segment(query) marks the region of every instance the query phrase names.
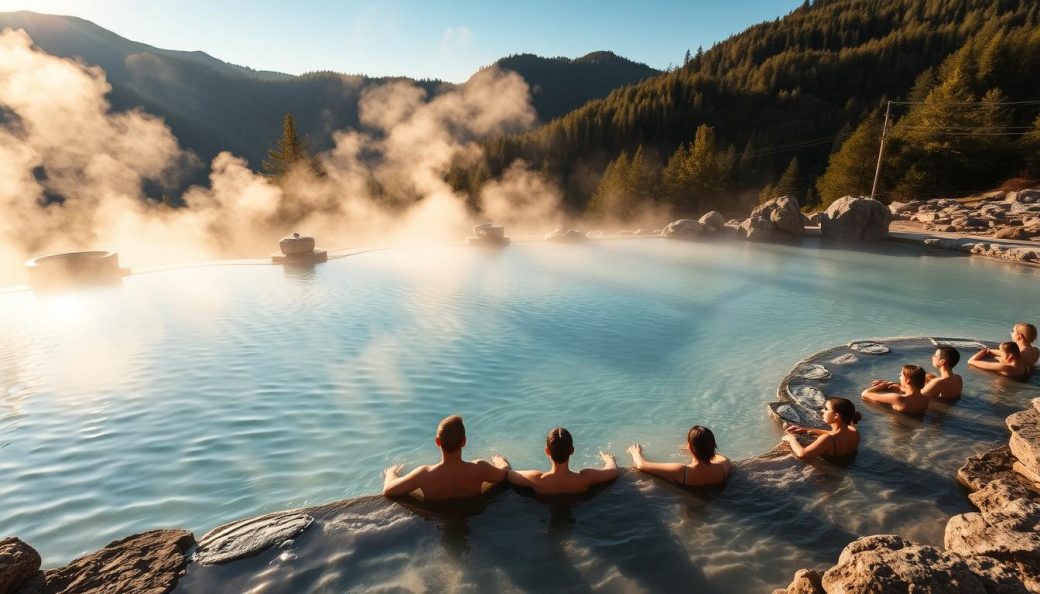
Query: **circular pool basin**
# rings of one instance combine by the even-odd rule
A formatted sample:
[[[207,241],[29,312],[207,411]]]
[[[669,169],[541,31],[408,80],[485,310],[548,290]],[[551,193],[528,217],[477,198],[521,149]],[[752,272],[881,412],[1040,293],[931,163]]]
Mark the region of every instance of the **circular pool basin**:
[[[467,456],[505,454],[516,467],[545,467],[544,433],[558,424],[569,428],[577,441],[573,466],[596,464],[598,450],[610,450],[627,466],[626,446],[640,441],[651,459],[680,461],[679,444],[691,424],[711,426],[725,455],[750,459],[776,446],[782,433],[765,412],[781,380],[799,360],[836,345],[883,336],[957,336],[1001,340],[1016,320],[1040,320],[1034,296],[1039,270],[887,244],[865,252],[828,248],[807,240],[803,246],[644,240],[516,244],[501,252],[454,247],[383,250],[331,261],[303,275],[275,266],[213,266],[128,276],[120,286],[64,295],[0,294],[0,519],[0,527],[37,547],[50,567],[138,530],[179,526],[200,533],[239,517],[376,494],[386,465],[433,463],[435,423],[447,414],[463,414],[469,430]],[[1026,405],[1038,388],[960,368],[972,392],[958,403],[910,420],[864,406],[864,449],[850,468],[754,460],[718,494],[693,495],[629,473],[591,498],[559,506],[507,489],[481,509],[448,516],[365,499],[345,514],[341,532],[304,533],[291,551],[276,551],[223,574],[191,568],[183,591],[246,590],[266,580],[292,592],[441,583],[450,588],[544,590],[559,582],[572,589],[678,591],[698,584],[711,591],[744,592],[783,586],[797,567],[828,565],[855,535],[888,532],[940,544],[945,517],[971,509],[953,474],[966,456],[1007,441],[1002,418]],[[880,365],[832,380],[836,392],[852,397],[874,374],[895,378],[905,356],[927,365],[924,352],[872,358]]]

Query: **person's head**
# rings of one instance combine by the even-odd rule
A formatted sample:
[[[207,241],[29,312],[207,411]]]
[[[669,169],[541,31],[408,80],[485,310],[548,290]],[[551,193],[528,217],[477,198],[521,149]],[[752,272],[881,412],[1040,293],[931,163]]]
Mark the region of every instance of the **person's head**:
[[[460,451],[466,445],[466,435],[462,417],[457,415],[453,415],[443,419],[438,425],[436,437],[436,444],[446,453],[452,454]]]
[[[694,458],[701,462],[710,462],[715,456],[717,447],[715,438],[711,430],[703,426],[695,425],[688,431],[687,441],[690,451]]]
[[[933,355],[933,364],[938,368],[945,367],[951,369],[959,362],[960,358],[959,352],[954,347],[939,347]]]
[[[564,428],[558,427],[549,431],[546,438],[546,453],[555,463],[562,464],[567,462],[574,451],[572,435]]]
[[[915,365],[905,365],[902,370],[902,376],[908,385],[917,389],[920,389],[924,387],[926,380],[926,373],[923,368]]]
[[[856,425],[861,419],[861,415],[856,411],[853,403],[848,399],[836,397],[831,397],[826,400],[823,409],[823,421],[829,424],[836,421],[845,426],[852,425]]]
[[[1033,324],[1021,322],[1014,326],[1011,332],[1011,336],[1013,340],[1023,339],[1027,344],[1031,344],[1037,339],[1037,329]]]
[[[1005,359],[1010,362],[1016,362],[1021,356],[1021,351],[1016,343],[1008,341],[1000,344],[999,348]]]

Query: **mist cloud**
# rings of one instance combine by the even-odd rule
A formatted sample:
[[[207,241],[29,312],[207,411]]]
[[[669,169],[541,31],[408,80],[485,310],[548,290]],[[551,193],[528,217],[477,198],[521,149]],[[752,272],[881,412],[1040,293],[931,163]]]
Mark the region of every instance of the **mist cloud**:
[[[244,160],[225,151],[212,160],[208,186],[189,188],[180,198],[187,207],[173,208],[145,199],[145,188],[172,189],[201,163],[181,146],[162,120],[143,111],[113,112],[106,98],[110,88],[101,69],[42,53],[22,30],[0,32],[0,210],[0,284],[19,280],[21,260],[41,253],[85,249],[120,250],[122,261],[133,268],[229,257],[262,257],[274,250],[276,238],[294,230],[315,234],[323,246],[338,247],[396,241],[460,240],[475,217],[471,206],[445,182],[445,173],[456,162],[474,162],[481,157],[479,141],[491,134],[525,131],[537,122],[525,81],[514,73],[487,68],[456,89],[432,97],[406,81],[366,89],[359,102],[360,129],[335,131],[333,148],[318,156],[325,175],[300,166],[278,184],[252,171]],[[480,199],[488,215],[509,224],[543,227],[556,220],[560,193],[554,184],[517,163],[498,180],[487,185]]]

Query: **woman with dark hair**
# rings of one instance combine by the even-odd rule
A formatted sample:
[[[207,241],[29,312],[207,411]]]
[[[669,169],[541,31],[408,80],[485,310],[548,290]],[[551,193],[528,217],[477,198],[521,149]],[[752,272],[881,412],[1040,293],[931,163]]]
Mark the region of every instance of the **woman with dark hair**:
[[[1014,342],[1008,341],[1000,344],[996,360],[990,360],[991,350],[984,348],[974,355],[968,360],[968,365],[976,368],[995,372],[1004,376],[1019,379],[1024,379],[1029,375],[1030,367],[1023,357],[1019,346]]]
[[[787,443],[796,457],[804,460],[820,456],[838,458],[850,456],[857,451],[860,436],[855,426],[861,419],[852,402],[843,398],[832,397],[827,399],[821,413],[824,421],[831,429],[815,429],[792,425],[786,427],[787,434],[782,439]],[[815,435],[818,437],[809,445],[803,447],[798,441],[794,434],[804,434]]]
[[[634,444],[626,450],[632,457],[635,468],[646,473],[677,483],[682,486],[700,486],[718,484],[726,481],[731,471],[731,463],[727,458],[716,451],[716,440],[711,430],[703,426],[695,425],[689,431],[687,437],[687,446],[691,456],[690,464],[672,463],[658,463],[647,461],[643,456],[640,444]]]

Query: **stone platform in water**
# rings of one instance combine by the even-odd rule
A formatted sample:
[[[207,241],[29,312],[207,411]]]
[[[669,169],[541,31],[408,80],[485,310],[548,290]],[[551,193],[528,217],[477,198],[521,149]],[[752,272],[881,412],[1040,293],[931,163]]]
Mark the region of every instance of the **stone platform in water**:
[[[975,350],[994,344],[965,338],[923,337],[899,337],[895,338],[861,340],[821,351],[799,362],[781,381],[777,391],[777,400],[768,405],[768,412],[773,419],[782,425],[791,423],[811,427],[825,427],[819,414],[827,396],[838,396],[850,399],[855,403],[859,403],[859,392],[849,393],[849,386],[844,386],[846,392],[837,394],[828,389],[849,372],[875,368],[881,357],[892,361],[893,377],[901,365],[910,361],[897,360],[899,355],[908,350],[917,350],[939,346],[950,346],[963,350]],[[970,353],[962,352],[962,360],[966,360]]]

